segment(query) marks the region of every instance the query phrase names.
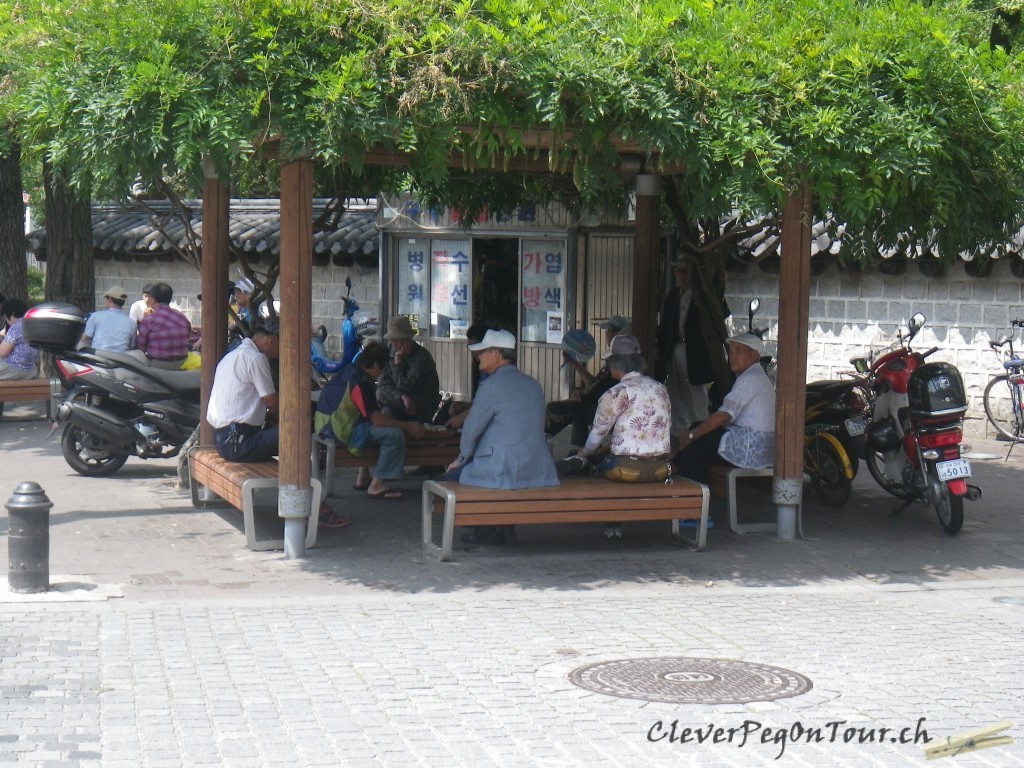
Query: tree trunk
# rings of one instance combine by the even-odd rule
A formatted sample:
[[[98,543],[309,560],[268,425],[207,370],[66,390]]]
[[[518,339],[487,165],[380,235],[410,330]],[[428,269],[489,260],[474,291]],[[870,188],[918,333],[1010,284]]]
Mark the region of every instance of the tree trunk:
[[[28,299],[28,290],[26,255],[26,242],[24,234],[25,211],[20,164],[20,148],[15,142],[6,152],[0,153],[0,291],[8,297]]]
[[[91,209],[89,192],[70,188],[63,173],[47,164],[44,168],[45,204],[47,234],[46,250],[47,266],[45,293],[47,300],[69,302],[88,312],[93,310],[96,302]]]

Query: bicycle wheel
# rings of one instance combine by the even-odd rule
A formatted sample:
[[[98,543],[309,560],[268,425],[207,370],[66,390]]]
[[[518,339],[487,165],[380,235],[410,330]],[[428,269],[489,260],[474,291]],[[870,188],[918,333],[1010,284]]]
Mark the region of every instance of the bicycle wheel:
[[[1002,438],[1016,442],[1024,441],[1024,430],[1020,422],[1022,414],[1014,414],[1012,401],[1006,374],[991,379],[985,387],[983,398],[984,409],[989,422]]]
[[[852,487],[851,479],[847,478],[843,470],[843,461],[835,445],[820,435],[813,435],[805,442],[804,457],[804,470],[809,476],[814,490],[823,503],[833,507],[840,507],[848,501]]]
[[[902,478],[891,477],[887,474],[885,455],[878,452],[868,447],[865,459],[866,464],[871,475],[886,492],[900,499],[909,499],[915,495],[913,490],[906,489],[902,482]],[[899,449],[901,457],[903,449]]]

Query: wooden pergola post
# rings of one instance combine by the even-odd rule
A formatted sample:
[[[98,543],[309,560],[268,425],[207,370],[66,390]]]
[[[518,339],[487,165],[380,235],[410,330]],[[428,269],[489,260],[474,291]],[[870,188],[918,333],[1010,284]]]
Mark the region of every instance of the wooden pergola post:
[[[785,540],[795,540],[797,531],[797,511],[802,500],[803,480],[803,454],[805,413],[807,338],[808,330],[812,196],[809,187],[803,185],[786,200],[782,216],[780,263],[776,395],[776,435],[774,457],[773,501],[777,506],[777,538]]]
[[[213,429],[205,419],[217,364],[225,354],[227,346],[228,287],[230,186],[219,179],[210,162],[204,160],[203,213],[201,263],[201,326],[203,330],[201,350],[201,415],[199,445],[210,446],[214,443]]]
[[[286,558],[303,557],[305,548],[306,526],[311,514],[317,514],[318,510],[312,510],[311,463],[310,335],[311,331],[313,214],[312,209],[313,182],[312,163],[308,158],[281,164],[280,222],[280,296],[281,304],[279,386],[280,408],[279,492],[278,513],[284,520],[284,545]]]
[[[660,304],[659,289],[658,251],[660,228],[660,177],[653,174],[641,174],[636,177],[636,213],[634,235],[634,258],[632,300],[632,332],[638,339],[648,364],[653,365],[655,348],[656,315]]]

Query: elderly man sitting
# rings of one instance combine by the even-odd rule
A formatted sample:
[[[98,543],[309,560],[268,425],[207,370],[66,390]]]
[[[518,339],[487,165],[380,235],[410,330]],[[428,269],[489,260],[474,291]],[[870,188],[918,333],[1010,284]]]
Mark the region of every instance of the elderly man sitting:
[[[516,368],[516,338],[508,331],[488,330],[480,342],[469,346],[470,352],[479,352],[480,369],[488,376],[480,385],[462,429],[459,456],[447,469],[449,478],[468,485],[506,489],[557,486],[559,482],[546,442],[544,431],[545,399],[541,384]],[[476,529],[466,540],[475,543],[515,544],[514,526],[501,529]]]
[[[775,389],[759,362],[764,348],[762,339],[751,333],[742,333],[727,340],[730,368],[738,377],[720,408],[701,423],[679,436],[680,449],[674,457],[673,463],[678,473],[704,484],[708,483],[710,465],[715,462],[743,468],[766,468],[773,462],[775,418]]]
[[[414,332],[409,318],[404,316],[390,318],[384,339],[390,344],[391,356],[377,382],[377,399],[381,409],[388,417],[404,421],[431,422],[440,401],[440,386],[436,365],[429,351],[414,341]]]

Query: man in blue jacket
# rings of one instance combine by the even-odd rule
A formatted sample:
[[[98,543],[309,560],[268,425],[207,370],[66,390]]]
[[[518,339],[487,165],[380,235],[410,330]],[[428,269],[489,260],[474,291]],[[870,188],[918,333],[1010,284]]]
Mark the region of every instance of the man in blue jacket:
[[[481,341],[468,347],[471,352],[479,353],[480,369],[488,376],[481,384],[462,429],[459,457],[447,468],[450,478],[468,485],[506,489],[557,486],[559,482],[544,434],[545,416],[545,397],[540,383],[516,368],[516,338],[508,331],[488,330]],[[500,531],[477,531],[469,540],[479,543],[514,543],[515,535],[510,526]]]

